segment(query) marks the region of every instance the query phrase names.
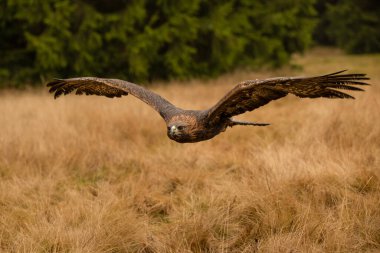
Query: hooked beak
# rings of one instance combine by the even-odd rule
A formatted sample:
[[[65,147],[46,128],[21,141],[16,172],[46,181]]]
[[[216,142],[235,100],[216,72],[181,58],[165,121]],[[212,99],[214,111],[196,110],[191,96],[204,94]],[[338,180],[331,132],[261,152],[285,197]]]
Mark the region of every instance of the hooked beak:
[[[174,124],[173,126],[169,126],[168,129],[168,133],[169,131],[170,135],[176,135],[177,133],[177,128]]]

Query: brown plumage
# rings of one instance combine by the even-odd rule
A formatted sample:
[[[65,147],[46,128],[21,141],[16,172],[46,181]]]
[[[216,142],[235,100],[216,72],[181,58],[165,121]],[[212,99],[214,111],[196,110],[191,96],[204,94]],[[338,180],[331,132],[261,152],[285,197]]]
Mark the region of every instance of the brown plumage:
[[[151,106],[160,114],[167,124],[167,133],[169,138],[178,142],[184,143],[189,142],[197,142],[210,139],[230,127],[237,125],[243,125],[264,126],[269,124],[259,123],[235,121],[232,117],[248,111],[251,111],[272,101],[283,97],[290,93],[302,98],[316,98],[320,97],[333,98],[354,98],[338,89],[357,91],[363,91],[363,89],[351,85],[369,85],[362,80],[370,80],[363,74],[340,74],[345,71],[340,71],[328,75],[312,77],[280,77],[261,80],[250,80],[241,82],[229,92],[215,105],[209,109],[205,110],[184,110],[175,106],[157,94],[147,89],[135,84],[121,80],[115,79],[108,79],[92,77],[86,77],[66,79],[57,79],[47,84],[56,99],[62,94],[66,95],[76,90],[76,94],[97,95],[106,96],[112,98],[130,94],[138,98]]]

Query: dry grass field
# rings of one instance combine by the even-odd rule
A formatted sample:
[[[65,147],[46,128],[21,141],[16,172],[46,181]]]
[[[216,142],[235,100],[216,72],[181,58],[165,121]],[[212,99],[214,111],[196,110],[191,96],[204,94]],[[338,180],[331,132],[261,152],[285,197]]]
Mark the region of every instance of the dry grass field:
[[[93,96],[67,96],[56,100],[44,89],[24,91],[0,91],[0,252],[248,252],[380,252],[380,55],[348,56],[336,50],[319,48],[301,56],[295,56],[293,62],[303,68],[285,68],[274,71],[238,72],[207,81],[172,82],[166,86],[158,83],[151,88],[182,108],[201,109],[211,106],[240,80],[278,76],[325,74],[347,68],[352,72],[365,72],[370,76],[372,85],[363,93],[351,92],[357,100],[300,99],[291,95],[240,117],[240,119],[272,123],[269,127],[235,127],[209,141],[193,144],[178,144],[168,139],[164,122],[153,109],[131,96],[120,99],[111,99]]]

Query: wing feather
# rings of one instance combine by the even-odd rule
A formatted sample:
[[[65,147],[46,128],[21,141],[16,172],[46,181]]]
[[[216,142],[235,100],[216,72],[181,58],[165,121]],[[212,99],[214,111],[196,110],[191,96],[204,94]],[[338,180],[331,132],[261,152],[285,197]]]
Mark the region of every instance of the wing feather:
[[[57,98],[62,95],[66,95],[74,91],[76,95],[83,95],[81,94],[104,96],[111,98],[125,96],[130,94],[138,98],[154,108],[164,119],[168,119],[177,109],[175,106],[157,94],[141,86],[125,81],[117,79],[109,79],[93,77],[79,77],[81,78],[60,79],[56,79],[48,83],[47,86],[50,87],[49,92],[54,94],[54,98]]]
[[[208,121],[212,124],[219,122],[221,120],[249,111],[251,111],[272,101],[283,97],[290,93],[302,98],[316,98],[320,97],[333,98],[355,98],[350,95],[336,89],[359,91],[364,91],[362,89],[351,85],[369,85],[362,80],[370,80],[365,74],[341,74],[344,70],[322,76],[308,77],[285,77],[271,78],[263,80],[250,80],[242,82],[229,92],[214,106],[208,110]]]

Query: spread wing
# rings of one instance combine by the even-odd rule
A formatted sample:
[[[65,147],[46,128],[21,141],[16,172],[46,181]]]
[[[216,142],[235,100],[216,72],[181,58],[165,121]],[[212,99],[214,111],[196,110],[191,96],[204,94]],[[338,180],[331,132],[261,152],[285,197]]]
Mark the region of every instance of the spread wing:
[[[328,75],[312,77],[281,77],[262,80],[250,80],[242,82],[229,92],[214,106],[208,110],[208,119],[211,124],[216,123],[225,118],[229,118],[236,115],[241,114],[247,111],[251,111],[272,101],[284,97],[290,93],[302,98],[316,98],[320,97],[333,98],[354,98],[351,96],[336,89],[359,91],[364,90],[350,85],[369,85],[362,80],[370,80],[363,74],[339,74],[345,71],[340,71]]]
[[[66,95],[74,91],[76,95],[80,95],[84,94],[89,95],[96,95],[109,97],[111,98],[125,96],[130,94],[138,98],[154,108],[165,120],[168,119],[177,108],[165,99],[153,92],[138,85],[125,81],[117,79],[108,79],[92,77],[79,77],[81,78],[61,79],[57,79],[47,84],[50,88],[49,92],[54,94],[54,99],[62,95]]]

